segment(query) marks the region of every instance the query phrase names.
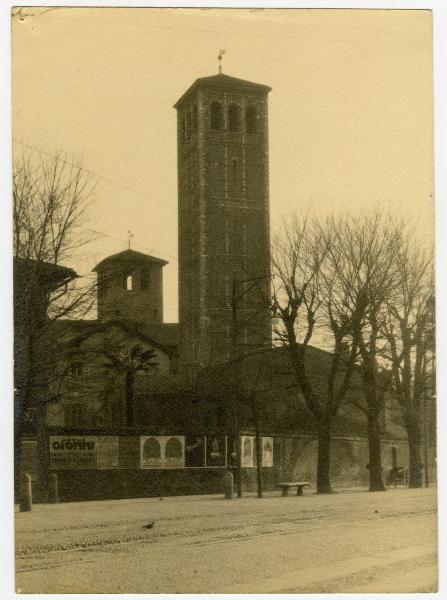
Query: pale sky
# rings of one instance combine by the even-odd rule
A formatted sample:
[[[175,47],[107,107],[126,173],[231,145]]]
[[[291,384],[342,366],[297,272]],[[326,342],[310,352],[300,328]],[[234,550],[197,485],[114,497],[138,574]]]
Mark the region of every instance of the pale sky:
[[[319,214],[380,208],[416,219],[430,242],[433,234],[433,128],[431,12],[420,10],[310,10],[71,8],[45,9],[25,8],[23,20],[13,18],[13,138],[52,154],[62,151],[82,159],[83,166],[101,177],[86,227],[101,233],[94,242],[78,251],[68,265],[85,274],[104,257],[127,248],[127,229],[134,233],[132,248],[171,261],[164,270],[165,321],[177,320],[177,212],[176,113],[172,106],[196,78],[217,73],[217,52],[226,48],[222,70],[227,74],[272,86],[269,98],[270,192],[272,228],[291,212],[310,209]]]

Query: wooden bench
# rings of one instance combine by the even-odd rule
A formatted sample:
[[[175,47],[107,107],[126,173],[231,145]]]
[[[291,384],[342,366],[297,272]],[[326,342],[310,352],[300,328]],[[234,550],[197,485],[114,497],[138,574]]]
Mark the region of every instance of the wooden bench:
[[[303,496],[303,491],[304,487],[310,486],[310,482],[286,482],[282,483],[279,483],[275,486],[281,488],[282,492],[282,496],[287,496],[288,494],[288,490],[295,487],[297,488],[297,496]]]

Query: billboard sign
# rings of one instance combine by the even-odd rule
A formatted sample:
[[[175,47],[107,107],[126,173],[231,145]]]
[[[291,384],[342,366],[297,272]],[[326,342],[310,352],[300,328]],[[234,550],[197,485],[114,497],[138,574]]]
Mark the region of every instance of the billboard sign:
[[[185,466],[185,436],[140,436],[140,468],[180,468]]]
[[[116,436],[102,436],[97,438],[97,469],[115,469],[119,467],[119,438]]]
[[[222,435],[212,435],[210,436],[206,436],[206,467],[226,467],[226,437]]]
[[[256,463],[255,462],[255,438],[252,436],[241,436],[241,467],[254,467]]]
[[[50,436],[49,442],[50,464],[50,469],[96,469],[96,460],[97,436],[68,436]]]
[[[273,437],[262,437],[262,467],[273,467]]]
[[[186,436],[185,453],[185,467],[205,467],[205,436],[196,437],[198,436]]]

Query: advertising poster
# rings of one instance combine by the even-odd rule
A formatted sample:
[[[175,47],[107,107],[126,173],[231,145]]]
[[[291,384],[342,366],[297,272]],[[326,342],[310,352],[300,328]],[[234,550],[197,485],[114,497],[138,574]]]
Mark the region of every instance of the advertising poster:
[[[143,468],[162,468],[162,448],[160,438],[159,436],[142,436],[140,439],[140,447],[141,451],[140,458],[140,466]]]
[[[185,462],[184,448],[185,438],[182,436],[172,436],[165,439],[164,446],[164,467],[183,467]]]
[[[255,451],[255,438],[252,436],[241,436],[241,467],[252,467],[256,465],[254,457]]]
[[[213,436],[206,436],[206,467],[226,467],[226,440],[225,436],[221,435],[217,435]]]
[[[237,442],[235,436],[227,436],[227,467],[233,468],[237,466]]]
[[[273,467],[273,437],[262,437],[262,467]]]
[[[176,468],[183,467],[185,463],[185,440],[184,436],[140,436],[140,468]]]
[[[50,462],[50,469],[96,469],[96,456],[97,438],[94,436],[50,436],[49,444]]]
[[[134,469],[140,467],[140,442],[139,437],[133,436],[119,436],[119,469],[129,468]]]
[[[199,437],[195,436],[186,436],[185,449],[185,467],[205,467],[205,437],[203,436]]]
[[[97,469],[117,469],[119,466],[119,438],[116,436],[102,436],[97,438],[97,451],[96,455],[97,461]]]

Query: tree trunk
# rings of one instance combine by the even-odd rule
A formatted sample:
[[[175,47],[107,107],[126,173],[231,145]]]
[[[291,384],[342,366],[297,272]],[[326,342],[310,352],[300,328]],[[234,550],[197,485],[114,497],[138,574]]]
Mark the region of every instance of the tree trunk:
[[[49,464],[49,459],[48,438],[46,420],[46,407],[45,398],[37,398],[36,415],[36,426],[37,430],[36,434],[37,448],[37,474],[39,483],[45,490],[47,487],[50,466]]]
[[[128,427],[132,427],[134,424],[134,409],[133,405],[134,393],[134,376],[133,372],[129,371],[126,374],[125,382],[126,398],[126,423]]]
[[[408,412],[406,419],[406,425],[409,449],[409,488],[418,488],[422,487],[422,474],[421,451],[421,430],[418,416],[413,409]]]
[[[319,420],[318,441],[317,477],[317,494],[327,494],[334,493],[330,483],[330,468],[331,446],[331,415],[325,415]]]
[[[15,394],[14,415],[14,492],[17,499],[20,489],[21,459],[23,423],[24,421],[23,412],[23,408],[24,404],[22,394],[20,391]]]
[[[263,495],[263,489],[262,466],[262,457],[261,438],[257,430],[255,439],[256,451],[256,459],[257,481],[257,497],[262,499]]]
[[[254,421],[255,423],[255,444],[256,460],[257,482],[257,497],[262,499],[263,495],[263,489],[262,466],[262,442],[260,433],[259,420],[259,413],[257,399],[253,398],[252,404]]]
[[[27,408],[31,408],[31,380],[32,376],[31,371],[31,336],[22,323],[14,322],[14,385],[15,389],[14,394],[14,474],[15,492],[18,494],[20,490],[21,460],[22,441],[25,427],[25,417]]]
[[[368,425],[368,436],[369,458],[369,463],[368,467],[369,471],[370,485],[369,491],[385,491],[385,487],[382,478],[381,451],[380,427],[378,415],[375,411],[369,408],[367,421]]]

